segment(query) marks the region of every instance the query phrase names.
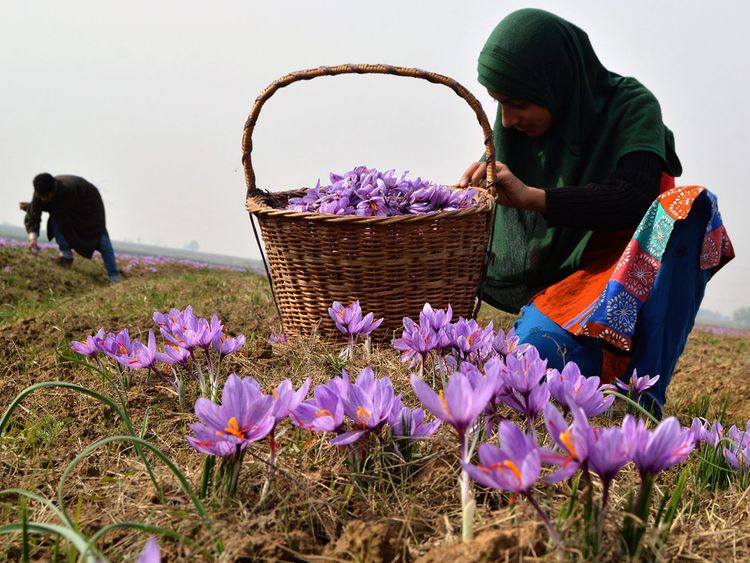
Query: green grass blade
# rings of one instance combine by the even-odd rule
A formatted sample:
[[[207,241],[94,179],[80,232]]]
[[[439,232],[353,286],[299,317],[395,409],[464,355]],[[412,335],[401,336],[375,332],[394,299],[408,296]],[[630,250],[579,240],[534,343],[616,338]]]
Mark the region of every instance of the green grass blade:
[[[0,534],[24,533],[24,527],[27,533],[33,533],[43,535],[53,534],[61,537],[67,540],[79,553],[83,553],[87,548],[88,542],[86,538],[77,532],[67,527],[54,524],[31,522],[27,522],[25,526],[19,523],[15,524],[0,525]],[[93,554],[87,556],[86,560],[92,563],[99,561],[106,561],[101,554],[97,553],[96,556]]]
[[[105,526],[100,529],[89,538],[87,551],[92,549],[100,538],[111,531],[119,529],[132,529],[169,538],[189,547],[194,547],[197,543],[193,540],[172,530],[139,522],[132,522],[126,521],[124,522],[118,522]],[[204,547],[199,547],[198,551],[205,555],[208,559],[214,559],[213,555]],[[84,561],[85,553],[81,553],[78,560],[81,563]]]
[[[162,461],[179,480],[184,492],[188,495],[207,528],[213,537],[219,554],[223,551],[222,543],[215,533],[208,518],[204,507],[185,476],[175,464],[158,448],[149,442],[135,436],[112,436],[100,440],[88,446],[71,461],[62,474],[58,486],[58,502],[68,521],[67,513],[64,506],[64,486],[71,472],[81,461],[98,448],[113,442],[131,442],[142,446],[148,449]]]
[[[23,400],[28,395],[39,389],[50,388],[60,388],[73,390],[93,398],[109,406],[123,421],[128,431],[131,435],[136,436],[131,420],[127,412],[122,410],[113,400],[93,390],[76,384],[59,381],[51,381],[36,384],[28,387],[19,393],[10,404],[0,419],[0,436],[1,436],[9,421],[13,413]],[[141,447],[137,442],[134,446],[138,455],[144,463],[154,486],[160,499],[163,499],[163,492],[157,481],[150,464]],[[72,526],[73,522],[67,522]]]

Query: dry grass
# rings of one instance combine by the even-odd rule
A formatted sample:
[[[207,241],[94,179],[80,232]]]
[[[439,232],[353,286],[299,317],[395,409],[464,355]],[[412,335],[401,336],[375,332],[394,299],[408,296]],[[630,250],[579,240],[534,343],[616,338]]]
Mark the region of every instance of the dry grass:
[[[266,444],[255,444],[246,458],[236,500],[206,502],[210,519],[225,545],[225,561],[467,561],[585,559],[579,512],[559,524],[568,548],[553,556],[546,532],[525,500],[511,505],[507,494],[480,490],[477,494],[476,540],[468,546],[459,543],[460,509],[457,486],[458,466],[455,436],[445,427],[423,449],[424,459],[405,468],[392,466],[393,457],[379,456],[370,462],[377,470],[354,474],[341,450],[294,427],[283,436],[278,472],[271,497],[261,506],[257,506],[265,472]],[[338,373],[337,347],[312,339],[272,348],[265,340],[275,326],[274,310],[263,279],[251,274],[163,268],[157,274],[135,273],[118,286],[106,286],[98,265],[78,260],[72,270],[60,270],[12,249],[0,249],[0,268],[10,265],[17,281],[0,285],[4,311],[0,323],[0,411],[27,385],[49,380],[73,381],[112,396],[112,389],[98,374],[70,361],[69,340],[81,338],[103,325],[110,331],[128,326],[135,337],[152,328],[151,312],[191,304],[202,317],[217,312],[228,329],[249,336],[245,356],[230,359],[229,370],[255,377],[266,390],[285,377],[298,385],[309,376],[315,385]],[[142,521],[172,529],[196,541],[193,549],[168,541],[162,542],[171,560],[201,560],[200,548],[212,549],[211,538],[174,476],[155,462],[157,478],[164,489],[164,500],[158,498],[141,461],[125,443],[115,443],[94,452],[73,473],[64,490],[65,503],[80,528],[88,533],[116,520]],[[122,421],[97,402],[68,391],[47,389],[27,398],[0,442],[0,488],[24,487],[54,500],[61,471],[83,448],[101,438],[124,432]],[[749,492],[732,488],[712,495],[690,483],[667,545],[643,554],[664,559],[741,561],[750,559]],[[750,417],[749,337],[694,334],[678,367],[672,391],[672,411],[685,419],[707,394],[717,404],[722,395],[728,395],[727,420],[736,421]],[[136,428],[175,462],[196,488],[200,478],[202,457],[186,445],[187,424],[194,420],[189,404],[182,410],[171,389],[143,377],[127,392],[127,405]],[[408,405],[415,402],[405,369],[392,349],[378,349],[369,356],[361,350],[347,368],[354,373],[368,363],[380,375],[388,374]],[[617,560],[617,530],[627,495],[638,482],[632,470],[615,483],[602,560]],[[108,533],[99,544],[113,561],[132,560],[146,536],[121,530]],[[559,512],[570,489],[541,485],[537,496],[553,517]],[[0,525],[21,520],[17,497],[0,497]],[[41,560],[52,560],[56,547],[51,538],[35,536],[32,557]],[[15,560],[20,556],[20,539],[2,535],[0,559]],[[31,520],[54,522],[54,516],[44,507],[29,503]],[[513,318],[486,310],[484,316],[507,328]],[[662,489],[669,489],[677,473],[668,472],[657,481]],[[59,545],[59,559],[65,559],[65,545]],[[402,471],[410,471],[412,478],[401,479]],[[646,538],[654,544],[655,532]]]

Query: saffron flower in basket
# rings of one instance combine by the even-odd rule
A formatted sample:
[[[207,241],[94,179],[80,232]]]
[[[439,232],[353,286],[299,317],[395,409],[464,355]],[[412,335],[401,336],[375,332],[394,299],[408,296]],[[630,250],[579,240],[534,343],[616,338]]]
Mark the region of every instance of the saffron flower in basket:
[[[473,189],[456,189],[443,185],[437,185],[421,178],[413,180],[407,178],[407,171],[398,177],[393,170],[381,171],[363,166],[359,166],[343,174],[330,173],[330,185],[321,187],[319,180],[314,188],[309,188],[304,196],[290,198],[286,209],[295,211],[370,217],[381,217],[416,214],[455,210],[471,207],[478,192]]]

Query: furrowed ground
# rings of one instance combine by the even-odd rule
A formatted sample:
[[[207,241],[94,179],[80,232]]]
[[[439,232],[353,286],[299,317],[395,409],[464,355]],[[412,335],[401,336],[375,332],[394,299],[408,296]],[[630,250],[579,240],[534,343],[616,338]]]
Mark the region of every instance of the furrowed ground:
[[[235,500],[205,502],[212,530],[222,539],[226,561],[452,561],[541,560],[553,557],[546,531],[525,499],[512,502],[509,494],[477,489],[476,539],[469,546],[461,544],[457,446],[452,430],[444,426],[423,448],[424,458],[409,469],[411,477],[401,480],[402,469],[381,467],[358,475],[349,471],[343,451],[327,444],[326,439],[290,426],[282,439],[277,472],[270,497],[262,504],[258,502],[265,475],[266,442],[254,443],[245,459]],[[161,265],[155,273],[135,267],[122,284],[106,286],[101,263],[77,259],[72,269],[63,270],[50,262],[51,250],[35,258],[20,249],[0,247],[0,413],[20,391],[35,383],[57,380],[77,383],[116,399],[115,391],[98,373],[77,363],[69,341],[81,340],[102,326],[110,332],[129,327],[132,336],[145,341],[153,312],[190,305],[203,318],[217,312],[229,332],[248,336],[243,356],[229,356],[227,370],[256,377],[266,392],[286,377],[297,386],[311,375],[314,386],[339,373],[338,347],[312,339],[271,347],[266,340],[278,323],[265,279],[253,274]],[[214,546],[212,536],[172,473],[152,456],[153,468],[165,494],[159,499],[142,462],[126,442],[115,442],[93,452],[74,470],[60,493],[76,524],[88,536],[109,523],[120,521],[142,522],[173,530],[194,541],[192,548],[164,538],[161,545],[170,560],[202,560]],[[62,470],[83,448],[104,437],[126,433],[122,420],[101,403],[66,389],[42,389],[25,398],[0,439],[0,489],[23,488],[54,500]],[[687,425],[694,415],[721,416],[725,426],[743,424],[750,416],[750,335],[721,336],[694,331],[675,374],[667,410]],[[717,492],[704,491],[690,478],[666,545],[659,548],[655,529],[647,534],[644,553],[652,559],[745,561],[750,559],[750,491],[731,486]],[[185,443],[197,390],[191,387],[182,407],[170,387],[141,374],[124,397],[137,432],[165,452],[185,474],[194,488],[199,487],[203,458]],[[557,516],[567,504],[571,486],[541,485],[536,496],[558,526],[567,547],[563,559],[584,559],[579,505],[568,519]],[[354,374],[369,363],[378,375],[389,375],[408,406],[418,404],[408,383],[409,373],[394,350],[383,347],[368,355],[361,349],[346,368]],[[637,484],[637,474],[631,466],[614,483],[601,560],[618,560],[618,535],[627,496]],[[148,535],[119,528],[106,534],[98,544],[112,561],[133,561]],[[56,516],[39,502],[24,503],[16,494],[0,496],[0,525],[21,522],[25,503],[30,521],[56,522]],[[69,546],[49,536],[32,535],[31,560],[67,560]],[[20,560],[22,543],[20,535],[0,535],[0,560]],[[508,328],[514,318],[485,309],[482,318]],[[672,487],[680,467],[659,476],[656,489]]]

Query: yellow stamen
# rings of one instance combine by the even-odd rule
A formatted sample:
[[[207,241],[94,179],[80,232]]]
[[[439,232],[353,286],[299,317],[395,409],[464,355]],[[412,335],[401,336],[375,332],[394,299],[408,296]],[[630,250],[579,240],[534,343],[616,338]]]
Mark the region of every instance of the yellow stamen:
[[[567,432],[562,432],[559,436],[560,440],[565,446],[569,452],[573,457],[577,457],[576,447],[573,445],[571,433]]]
[[[450,415],[451,414],[448,405],[444,396],[444,392],[442,389],[438,392],[440,400],[446,413],[446,414]]]
[[[272,395],[276,401],[277,400],[279,399],[279,398],[275,390],[272,390]]]
[[[240,429],[237,421],[235,417],[231,417],[228,422],[226,427],[224,430],[225,432],[234,436],[242,440],[245,438],[245,434],[242,429]],[[216,435],[220,437],[224,436],[225,434],[217,430]]]
[[[363,406],[359,406],[356,412],[357,419],[361,422],[364,423],[369,419],[371,415],[370,414]]]
[[[120,354],[126,354],[128,353],[127,350],[121,342],[119,345],[119,350]]]
[[[318,410],[315,412],[315,416],[319,418],[320,417],[328,416],[332,418],[334,418],[332,414],[329,410],[325,409],[321,409],[323,410]]]

